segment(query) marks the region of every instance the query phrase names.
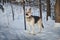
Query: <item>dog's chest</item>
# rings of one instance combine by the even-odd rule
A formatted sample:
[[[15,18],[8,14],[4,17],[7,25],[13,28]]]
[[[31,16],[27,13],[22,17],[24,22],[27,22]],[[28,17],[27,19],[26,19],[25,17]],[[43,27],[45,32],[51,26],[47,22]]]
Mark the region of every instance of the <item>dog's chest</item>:
[[[26,18],[26,22],[30,22],[35,20],[32,18]]]

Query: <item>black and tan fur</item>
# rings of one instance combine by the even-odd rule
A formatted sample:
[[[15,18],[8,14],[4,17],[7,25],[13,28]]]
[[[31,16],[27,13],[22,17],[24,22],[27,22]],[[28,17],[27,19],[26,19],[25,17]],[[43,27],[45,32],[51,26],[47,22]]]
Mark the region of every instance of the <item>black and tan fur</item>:
[[[32,27],[32,33],[35,34],[34,28],[34,24],[36,24],[37,23],[41,33],[42,28],[44,28],[43,23],[42,25],[42,20],[39,16],[35,16],[31,15],[31,8],[27,9],[26,10],[26,24],[28,25],[29,31],[30,33],[30,27]]]

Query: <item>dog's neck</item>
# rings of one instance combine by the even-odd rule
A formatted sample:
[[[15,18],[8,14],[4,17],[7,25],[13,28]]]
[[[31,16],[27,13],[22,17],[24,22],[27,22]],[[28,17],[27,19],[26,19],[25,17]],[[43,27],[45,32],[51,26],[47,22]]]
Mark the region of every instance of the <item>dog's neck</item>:
[[[29,23],[32,19],[32,15],[28,17],[26,17],[26,19]]]

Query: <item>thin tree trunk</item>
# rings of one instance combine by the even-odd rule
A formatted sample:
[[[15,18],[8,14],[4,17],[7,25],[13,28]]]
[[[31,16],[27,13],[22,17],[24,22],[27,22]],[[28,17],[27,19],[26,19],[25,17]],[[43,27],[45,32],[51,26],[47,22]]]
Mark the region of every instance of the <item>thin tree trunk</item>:
[[[14,22],[14,14],[13,7],[11,3],[11,0],[10,3],[12,11],[12,16]]]
[[[40,12],[40,16],[42,19],[42,9],[41,4],[41,0],[38,0],[38,4]]]
[[[1,2],[4,6],[4,0],[1,0]]]
[[[24,21],[25,31],[26,29],[26,25],[25,14],[25,2],[26,1],[22,0],[22,2],[24,13]]]
[[[51,16],[51,10],[50,6],[51,8],[50,4],[50,0],[46,0],[47,6],[47,19],[48,21],[48,16]]]

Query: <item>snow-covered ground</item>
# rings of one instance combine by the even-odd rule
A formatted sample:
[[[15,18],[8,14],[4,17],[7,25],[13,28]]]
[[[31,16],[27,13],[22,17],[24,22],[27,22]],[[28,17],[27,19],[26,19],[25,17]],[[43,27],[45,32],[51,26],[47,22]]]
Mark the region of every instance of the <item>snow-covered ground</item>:
[[[4,5],[5,10],[4,14],[0,9],[0,40],[60,40],[60,28],[58,27],[54,27],[55,21],[50,18],[51,17],[47,17],[50,19],[47,21],[46,20],[46,12],[43,12],[43,20],[44,28],[41,33],[39,33],[35,35],[34,35],[27,33],[27,30],[24,30],[24,19],[23,10],[22,6],[17,5],[13,5],[13,8],[15,16],[15,20],[13,21],[12,17],[12,13],[10,4],[9,3]],[[39,12],[38,8],[32,7],[32,13],[35,13],[33,15],[39,16]],[[38,27],[35,31],[37,32],[38,31]],[[27,8],[27,7],[26,6],[26,8]],[[36,27],[37,27],[37,26],[36,25]]]

